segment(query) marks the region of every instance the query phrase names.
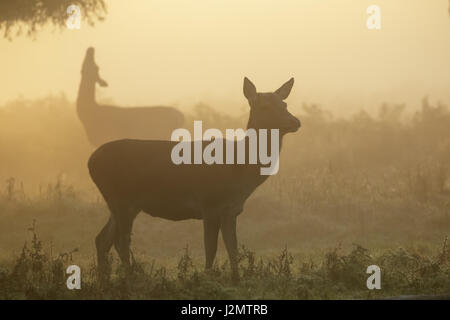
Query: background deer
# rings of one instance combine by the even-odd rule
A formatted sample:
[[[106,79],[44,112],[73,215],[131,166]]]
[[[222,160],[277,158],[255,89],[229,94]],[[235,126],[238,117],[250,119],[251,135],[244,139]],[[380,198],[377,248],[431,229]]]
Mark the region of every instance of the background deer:
[[[94,48],[87,49],[81,72],[82,76],[77,99],[77,111],[79,118],[83,125],[90,143],[97,147],[107,142],[124,138],[145,139],[157,139],[168,140],[173,130],[182,126],[184,122],[184,117],[182,113],[171,107],[164,107],[160,106],[124,108],[114,106],[102,105],[97,104],[95,97],[95,89],[96,83],[103,87],[109,85],[99,76],[99,69],[94,60]]]
[[[143,211],[153,216],[176,221],[187,219],[202,219],[204,227],[204,242],[206,257],[206,270],[211,268],[216,254],[218,234],[220,229],[229,257],[233,278],[238,279],[236,223],[237,217],[243,210],[243,206],[246,200],[258,186],[266,180],[268,176],[261,176],[260,171],[261,164],[250,164],[174,165],[171,159],[171,151],[177,142],[162,141],[119,140],[105,144],[95,151],[90,158],[88,164],[91,177],[101,192],[111,211],[110,219],[95,239],[100,270],[105,266],[109,249],[114,244],[123,264],[129,265],[130,239],[133,221],[139,212]],[[298,131],[301,122],[288,112],[286,103],[282,100],[288,98],[295,79],[290,80],[273,93],[257,93],[255,86],[245,77],[244,84],[244,94],[250,104],[250,114],[247,128],[260,129],[279,129],[280,147],[282,138],[286,133]]]

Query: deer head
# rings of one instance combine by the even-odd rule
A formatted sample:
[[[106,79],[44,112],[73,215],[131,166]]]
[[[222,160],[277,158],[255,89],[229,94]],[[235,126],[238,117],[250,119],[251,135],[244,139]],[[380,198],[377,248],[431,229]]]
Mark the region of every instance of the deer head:
[[[251,108],[249,117],[248,128],[261,129],[279,129],[281,135],[290,132],[296,132],[301,126],[300,121],[287,110],[287,105],[284,101],[290,94],[294,82],[294,78],[292,78],[273,93],[258,93],[254,84],[247,78],[245,78],[243,90]]]
[[[83,79],[92,82],[93,84],[98,83],[99,85],[103,87],[107,87],[108,86],[107,82],[100,77],[99,72],[99,68],[95,62],[94,57],[94,55],[95,51],[93,47],[91,47],[87,49],[81,72],[82,76]]]

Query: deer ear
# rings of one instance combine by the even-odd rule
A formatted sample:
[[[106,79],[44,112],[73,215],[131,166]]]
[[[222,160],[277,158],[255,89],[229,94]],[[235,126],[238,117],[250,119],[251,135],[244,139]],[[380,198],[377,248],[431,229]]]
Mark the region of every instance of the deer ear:
[[[284,100],[289,96],[294,83],[294,78],[291,78],[289,81],[284,84],[277,90],[274,92],[277,93],[283,101]]]
[[[95,48],[93,47],[88,47],[88,49],[86,51],[86,55],[89,56],[94,57],[95,52]]]
[[[85,57],[82,66],[82,73],[88,69],[92,68],[93,65],[95,65],[95,61],[94,57],[95,51],[93,47],[89,47],[86,51]]]
[[[95,49],[93,47],[89,47],[86,52],[85,59],[84,61],[88,63],[94,63],[95,59],[94,57],[95,55]]]
[[[257,93],[255,85],[246,77],[244,79],[244,84],[243,89],[244,95],[248,100],[252,100],[256,97],[256,93]]]

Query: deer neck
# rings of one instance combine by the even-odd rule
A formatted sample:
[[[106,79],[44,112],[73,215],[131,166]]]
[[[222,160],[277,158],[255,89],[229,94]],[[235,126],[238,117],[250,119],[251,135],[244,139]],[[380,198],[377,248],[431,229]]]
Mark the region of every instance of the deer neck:
[[[267,165],[260,164],[258,155],[258,164],[254,165],[246,164],[238,167],[238,174],[240,181],[241,185],[247,187],[250,194],[252,192],[270,176],[268,175],[261,175],[261,167],[267,167]],[[250,119],[246,129],[254,129],[256,132],[258,144],[260,140],[260,129],[266,129],[253,125],[251,119]],[[267,129],[267,135],[268,153],[272,152],[270,147],[271,137],[271,129]],[[280,129],[278,137],[279,149],[281,153],[282,142],[284,134]],[[246,147],[246,155],[250,154],[249,145],[247,140]],[[259,145],[258,150],[259,152]]]
[[[250,116],[247,126],[247,130],[252,129],[256,131],[257,139],[259,143],[260,137],[260,130],[266,130],[267,132],[267,142],[269,146],[268,146],[270,149],[271,133],[272,135],[271,129],[268,129],[257,125],[253,119],[251,115]],[[281,153],[281,150],[283,138],[286,132],[279,130],[278,135],[279,150]]]
[[[96,106],[96,102],[95,91],[96,81],[91,79],[87,79],[84,77],[82,77],[79,88],[77,100],[77,109],[79,113],[83,113]]]

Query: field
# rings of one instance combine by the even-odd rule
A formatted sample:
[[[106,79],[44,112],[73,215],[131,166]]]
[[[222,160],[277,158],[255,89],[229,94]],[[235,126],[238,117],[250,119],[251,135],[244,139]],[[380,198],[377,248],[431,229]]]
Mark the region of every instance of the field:
[[[131,272],[123,270],[112,253],[110,280],[102,283],[97,280],[94,239],[108,218],[108,210],[88,175],[86,162],[93,149],[88,143],[72,103],[62,95],[34,101],[18,100],[0,107],[0,206],[0,299],[50,298],[65,299],[184,299],[334,299],[377,298],[401,295],[448,294],[450,289],[450,244],[447,240],[450,229],[450,113],[445,106],[423,100],[421,110],[413,114],[406,113],[403,105],[383,105],[375,115],[362,111],[346,118],[337,118],[317,105],[302,105],[298,115],[303,124],[299,132],[285,138],[281,155],[280,171],[259,188],[251,197],[238,221],[238,238],[241,246],[240,283],[235,285],[230,278],[225,250],[220,242],[217,262],[213,272],[204,274],[202,226],[200,221],[169,222],[141,214],[134,224],[132,243],[134,262]],[[205,104],[198,104],[189,113],[188,125],[194,120],[203,120],[203,127],[234,128],[246,126],[247,113],[236,117],[222,114]],[[66,288],[65,267],[77,263],[82,269],[82,289],[71,291]],[[366,268],[374,263],[382,269],[382,290],[368,290]]]

